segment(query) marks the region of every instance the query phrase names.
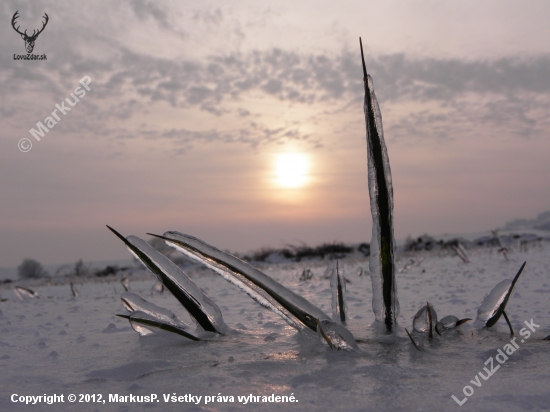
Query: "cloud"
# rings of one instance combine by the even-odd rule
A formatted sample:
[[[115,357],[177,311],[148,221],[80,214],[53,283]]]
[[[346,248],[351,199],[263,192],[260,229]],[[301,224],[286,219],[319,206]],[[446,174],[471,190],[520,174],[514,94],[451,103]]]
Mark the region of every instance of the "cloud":
[[[53,102],[60,102],[73,90],[79,78],[85,73],[93,77],[93,100],[85,101],[86,115],[79,118],[88,131],[109,138],[143,137],[147,134],[129,126],[131,120],[165,104],[184,111],[194,110],[214,116],[211,130],[176,127],[160,123],[149,125],[148,130],[161,138],[172,139],[177,134],[182,146],[191,147],[193,141],[215,141],[256,146],[290,139],[311,140],[310,135],[287,122],[277,129],[268,125],[266,109],[253,108],[246,103],[252,95],[255,99],[276,100],[282,105],[318,105],[320,113],[326,110],[328,104],[343,110],[353,105],[361,105],[363,97],[362,71],[358,52],[343,51],[338,54],[311,54],[277,48],[244,52],[233,51],[219,52],[204,58],[164,57],[140,52],[100,32],[90,33],[88,25],[79,31],[72,25],[70,37],[63,26],[47,27],[58,41],[48,46],[56,56],[46,65],[15,64],[5,52],[0,57],[1,68],[0,89],[5,101],[0,107],[0,119],[24,122],[26,128],[31,115],[43,120]],[[522,59],[511,57],[488,61],[412,57],[404,54],[366,56],[368,72],[373,76],[377,96],[384,107],[395,105],[410,106],[385,121],[386,128],[393,136],[430,136],[442,139],[452,138],[457,129],[472,128],[481,125],[504,129],[523,137],[541,136],[548,127],[550,91],[547,75],[550,71],[550,55]],[[178,34],[170,24],[170,15],[161,5],[145,0],[133,0],[128,4],[145,31],[155,25]],[[223,24],[225,17],[220,9],[195,11],[191,20],[214,26]],[[22,47],[17,36],[0,40],[4,48]],[[23,107],[26,101],[33,101],[24,113],[14,112],[14,107]],[[101,27],[106,33],[114,28]],[[4,7],[4,18],[10,12]],[[101,50],[101,55],[90,51]],[[249,121],[253,111],[254,122]]]

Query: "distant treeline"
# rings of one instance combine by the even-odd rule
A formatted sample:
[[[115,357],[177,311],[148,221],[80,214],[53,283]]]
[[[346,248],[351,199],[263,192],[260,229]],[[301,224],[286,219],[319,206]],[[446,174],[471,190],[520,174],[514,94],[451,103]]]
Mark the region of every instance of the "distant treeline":
[[[446,241],[442,240],[438,240],[428,235],[423,235],[417,238],[408,238],[405,242],[403,249],[406,251],[419,251],[424,250],[428,251],[433,250],[435,251],[447,249],[451,249],[459,244],[468,249],[476,247],[493,247],[497,248],[508,247],[517,247],[519,250],[535,243],[540,242],[546,239],[537,235],[528,233],[526,234],[519,234],[499,235],[496,231],[491,235],[483,236],[471,241],[458,237]]]
[[[93,269],[88,265],[86,265],[80,258],[73,266],[67,265],[62,266],[56,270],[54,276],[79,277],[104,277],[116,274],[131,269],[128,267],[120,267],[116,265],[107,265],[106,267]],[[27,258],[23,260],[21,264],[17,267],[19,278],[22,279],[37,279],[50,277],[50,275],[37,260]]]
[[[332,260],[337,259],[341,259],[352,253],[358,252],[365,256],[370,256],[370,243],[362,243],[356,246],[347,245],[343,243],[334,242],[332,243],[324,243],[315,247],[311,247],[307,245],[300,245],[298,246],[290,245],[284,248],[277,249],[275,248],[263,248],[242,256],[242,260],[261,262],[275,262],[283,260],[293,261],[297,261],[316,259],[327,259]]]

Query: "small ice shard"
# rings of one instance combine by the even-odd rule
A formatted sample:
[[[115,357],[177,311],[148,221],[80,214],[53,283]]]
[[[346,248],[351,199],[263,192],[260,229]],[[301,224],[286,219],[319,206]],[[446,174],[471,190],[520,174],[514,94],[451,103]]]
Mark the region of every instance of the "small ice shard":
[[[432,326],[437,324],[437,315],[435,310],[432,305],[428,303],[422,307],[413,318],[413,330],[422,333],[426,332],[430,332],[430,323]],[[431,322],[429,321],[431,316]]]
[[[127,292],[129,291],[129,279],[125,277],[126,278],[121,279],[121,281],[120,282],[123,287],[126,293]]]
[[[350,331],[341,325],[330,320],[322,320],[318,322],[317,331],[320,339],[326,341],[331,349],[350,351],[356,351],[359,349],[355,340]]]
[[[70,282],[70,286],[73,297],[78,297],[79,295],[78,291],[74,285],[73,282]]]
[[[158,306],[144,299],[140,296],[131,292],[126,292],[120,297],[126,309],[130,312],[142,312],[156,319],[160,322],[185,330],[189,329],[189,326],[183,322],[172,312],[164,308]]]
[[[181,335],[193,341],[198,341],[201,339],[186,330],[178,326],[160,321],[157,317],[147,313],[139,311],[135,311],[128,315],[118,315],[116,316],[128,319],[133,329],[142,336],[146,336],[153,333],[153,329],[157,329]]]
[[[132,254],[148,268],[166,287],[187,310],[190,314],[205,331],[223,334],[227,332],[228,328],[224,321],[219,307],[207,296],[200,290],[197,286],[181,269],[165,256],[152,247],[146,242],[139,238],[132,236],[125,238],[115,230],[107,226],[112,232],[124,242]]]
[[[39,294],[36,292],[30,289],[23,287],[19,286],[15,286],[13,290],[16,295],[19,299],[19,300],[23,300],[25,298],[23,297],[36,298],[40,298]]]
[[[301,281],[305,281],[310,280],[313,278],[313,274],[310,269],[304,269],[299,279]]]
[[[337,259],[336,262],[330,266],[332,266],[332,271],[330,283],[332,294],[332,300],[333,320],[339,322],[345,326],[348,316],[347,306],[345,297],[346,293],[346,283],[343,272],[339,270],[339,263]]]
[[[456,316],[450,315],[443,318],[438,322],[437,323],[435,328],[437,333],[440,335],[444,332],[450,330],[454,329],[458,326],[472,319],[468,318],[467,318],[460,320]]]
[[[477,320],[483,322],[486,327],[490,327],[494,326],[501,316],[504,315],[513,336],[513,330],[508,318],[504,312],[509,298],[517,281],[527,263],[525,261],[519,270],[513,280],[504,280],[499,283],[492,289],[490,293],[486,295],[478,309],[477,316]]]
[[[466,263],[470,263],[470,260],[463,245],[458,241],[457,241],[450,244],[450,248]]]
[[[374,92],[372,77],[367,74],[362,45],[360,40],[365,92],[364,103],[364,109],[366,126],[368,161],[368,174],[370,205],[373,222],[372,229],[372,240],[370,246],[370,260],[369,264],[372,282],[373,300],[372,306],[377,321],[385,323],[387,332],[391,332],[396,324],[399,308],[395,278],[395,264],[394,260],[395,242],[393,231],[393,193],[391,173],[388,154],[384,139],[380,109]]]
[[[164,240],[168,245],[173,247],[189,257],[205,265],[228,281],[241,289],[261,305],[271,310],[280,316],[290,325],[300,330],[305,326],[312,330],[317,331],[317,321],[330,319],[325,313],[305,299],[286,288],[262,272],[236,257],[220,250],[192,236],[173,231],[168,231],[162,236],[150,234]]]

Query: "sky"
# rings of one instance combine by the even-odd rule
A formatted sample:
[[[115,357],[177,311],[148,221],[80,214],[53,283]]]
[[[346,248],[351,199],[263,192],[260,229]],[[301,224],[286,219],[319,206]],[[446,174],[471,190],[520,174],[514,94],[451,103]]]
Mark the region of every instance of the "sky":
[[[362,75],[358,39],[362,36],[368,72],[372,75],[381,110],[393,178],[395,235],[397,239],[425,234],[466,233],[495,229],[516,218],[530,218],[550,209],[550,81],[550,3],[546,1],[457,1],[232,1],[78,1],[3,1],[0,6],[0,123],[0,267],[14,267],[27,257],[46,264],[129,258],[124,245],[105,228],[106,223],[127,236],[176,230],[193,235],[219,248],[241,253],[265,247],[333,242],[371,242],[371,223],[368,190]],[[87,93],[69,108],[39,141],[28,132],[47,117],[79,87]],[[50,20],[36,39],[33,54],[48,56],[38,61],[15,60],[14,55],[26,55],[25,42],[10,24],[17,9],[20,31],[40,29],[46,12]],[[89,77],[88,91],[79,82]]]

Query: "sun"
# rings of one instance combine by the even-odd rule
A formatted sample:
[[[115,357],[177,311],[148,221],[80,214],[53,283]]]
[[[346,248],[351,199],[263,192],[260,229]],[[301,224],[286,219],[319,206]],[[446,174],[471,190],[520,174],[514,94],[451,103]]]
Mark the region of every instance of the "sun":
[[[276,181],[279,186],[286,188],[296,188],[304,186],[307,182],[308,178],[309,164],[308,158],[304,154],[298,153],[283,153],[278,155],[275,165]]]

